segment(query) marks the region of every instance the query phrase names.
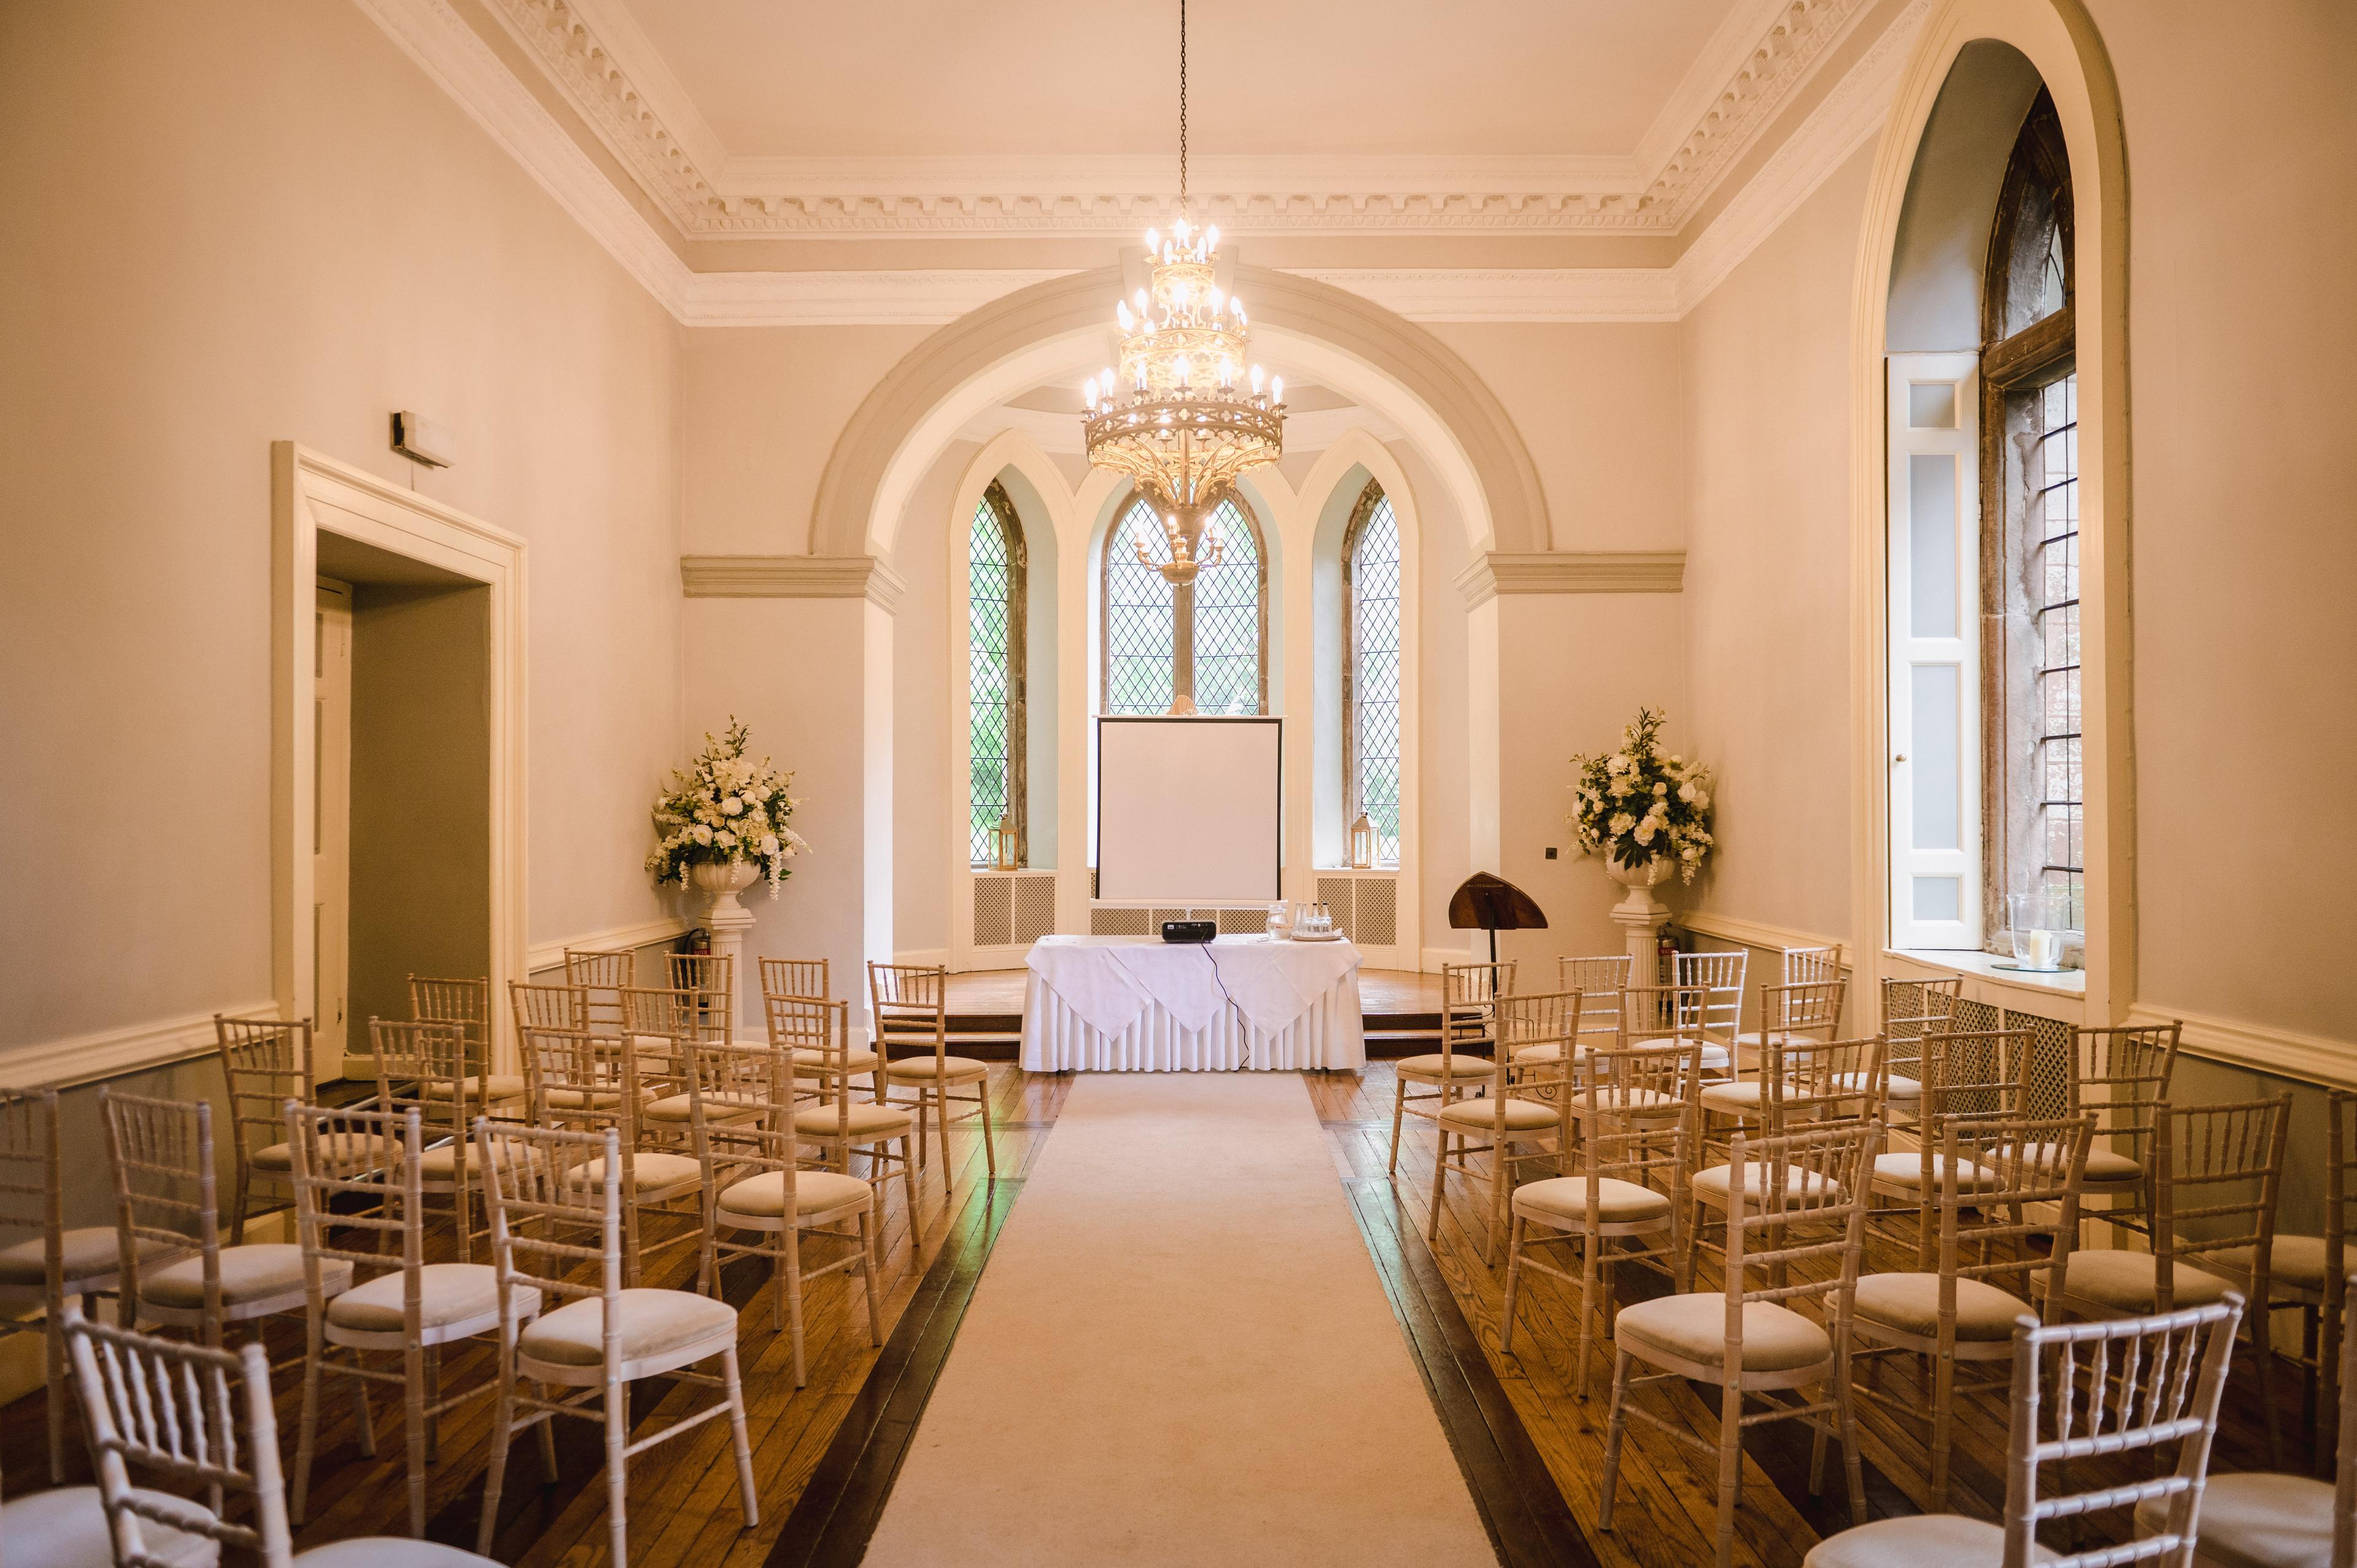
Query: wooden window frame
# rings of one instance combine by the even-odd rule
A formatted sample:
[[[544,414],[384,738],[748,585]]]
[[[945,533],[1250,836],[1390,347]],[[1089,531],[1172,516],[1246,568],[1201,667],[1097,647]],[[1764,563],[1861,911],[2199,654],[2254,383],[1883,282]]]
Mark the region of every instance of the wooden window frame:
[[[2051,96],[2041,89],[2018,132],[2000,188],[1984,273],[1980,357],[1981,605],[1982,852],[1985,946],[1995,951],[2010,925],[2007,904],[2022,833],[2031,831],[2037,811],[2018,811],[2017,769],[2035,769],[2039,759],[2018,759],[2026,699],[2015,687],[2021,664],[2017,653],[2026,636],[2023,596],[2014,592],[2024,553],[2027,514],[2022,444],[2031,404],[2042,390],[2076,371],[2075,217],[2069,158]],[[2042,289],[2046,236],[2058,231],[2064,274],[2061,308],[2015,328],[2015,299],[2024,288]]]

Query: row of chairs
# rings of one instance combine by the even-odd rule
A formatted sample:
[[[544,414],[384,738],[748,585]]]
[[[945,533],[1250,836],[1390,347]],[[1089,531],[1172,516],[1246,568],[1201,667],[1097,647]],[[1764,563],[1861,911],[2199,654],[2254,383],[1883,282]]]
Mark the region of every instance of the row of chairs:
[[[901,1176],[912,1232],[920,1223],[916,1176],[933,1125],[946,1174],[950,1121],[978,1119],[995,1179],[984,1064],[949,1056],[943,972],[877,967],[869,984],[886,1052],[854,1049],[848,1003],[827,998],[824,962],[763,961],[764,1038],[736,1039],[727,960],[674,954],[667,988],[636,988],[624,954],[568,953],[564,985],[511,985],[520,1073],[493,1072],[483,983],[416,979],[410,1020],[371,1020],[376,1096],[341,1108],[316,1104],[310,1030],[298,1022],[218,1019],[236,1186],[226,1214],[215,1187],[214,1106],[100,1091],[118,1208],[115,1227],[65,1228],[56,1094],[0,1096],[0,1217],[39,1231],[0,1256],[0,1288],[41,1304],[50,1343],[51,1479],[63,1477],[65,1322],[114,1294],[120,1327],[176,1328],[217,1349],[235,1326],[300,1311],[307,1326],[292,1520],[302,1521],[324,1382],[353,1382],[362,1453],[374,1454],[366,1384],[395,1381],[404,1391],[413,1535],[424,1528],[425,1468],[443,1412],[494,1386],[442,1393],[443,1349],[494,1331],[506,1340],[483,1521],[487,1549],[510,1436],[580,1408],[602,1389],[713,1358],[726,1316],[721,1401],[695,1421],[734,1411],[748,1524],[754,1510],[735,1368],[736,1314],[717,1300],[722,1265],[747,1257],[770,1264],[773,1325],[791,1333],[796,1388],[806,1382],[802,1287],[826,1273],[861,1273],[870,1342],[880,1345],[881,1183]],[[610,1527],[622,1559],[626,1457],[665,1434],[626,1442],[627,1404],[607,1397]],[[244,1240],[254,1205],[270,1187],[285,1188],[299,1239],[293,1244]],[[644,1290],[644,1260],[688,1245],[698,1253],[694,1292]],[[534,1361],[524,1332],[548,1300],[558,1363],[597,1371],[587,1382]],[[603,1320],[655,1347],[599,1366]],[[565,1273],[596,1265],[602,1284],[565,1319]],[[429,1225],[447,1210],[457,1262],[427,1262]],[[831,1262],[806,1267],[804,1248],[823,1235],[847,1242]],[[550,1239],[604,1225],[600,1242]],[[517,1260],[539,1248],[537,1273]]]
[[[1798,1415],[1819,1427],[1817,1451],[1851,1430],[1851,1361],[1922,1357],[1932,1382],[1903,1401],[1858,1389],[1929,1426],[1935,1507],[1945,1503],[1958,1367],[2009,1359],[2014,1318],[2032,1310],[2050,1322],[2169,1314],[2237,1295],[2309,1309],[2309,1366],[2337,1384],[2341,1291],[2296,1263],[2287,1283],[2274,1266],[2279,1239],[2287,1256],[2340,1265],[2349,1096],[2333,1098],[2333,1200],[2326,1238],[2277,1238],[2272,1233],[2289,1114],[2288,1096],[2230,1105],[2170,1105],[2177,1030],[2077,1030],[2052,1112],[2031,1113],[2041,1041],[2033,1028],[1960,1029],[1953,987],[1910,982],[1885,988],[1883,1033],[1838,1040],[1842,982],[1804,979],[1762,988],[1760,1029],[1742,1033],[1698,985],[1515,993],[1511,964],[1450,970],[1441,1051],[1420,1065],[1430,1090],[1405,1109],[1434,1122],[1438,1136],[1428,1235],[1435,1239],[1451,1177],[1489,1187],[1483,1259],[1510,1215],[1503,1347],[1511,1352],[1522,1271],[1538,1268],[1581,1291],[1578,1394],[1586,1396],[1598,1297],[1617,1352],[1607,1497],[1626,1419],[1656,1419],[1628,1400],[1634,1363],[1659,1369],[1632,1381],[1722,1380],[1720,1549],[1730,1550],[1741,1425]],[[1648,1262],[1671,1278],[1677,1294],[1615,1313],[1612,1264]],[[1903,1245],[1911,1216],[1916,1270],[1859,1276],[1866,1236],[1878,1224]],[[2083,1198],[2085,1216],[2132,1230],[2147,1251],[2077,1248]],[[2262,1308],[2253,1325],[2260,1394],[2280,1465]],[[1744,1396],[1806,1386],[1820,1397],[1743,1416]],[[1694,1293],[1696,1253],[1720,1251],[1725,1292]],[[1617,960],[1564,960],[1564,974],[1614,981]],[[1544,1262],[1540,1247],[1566,1243],[1577,1262]],[[1710,1245],[1712,1211],[1724,1219],[1724,1245]]]

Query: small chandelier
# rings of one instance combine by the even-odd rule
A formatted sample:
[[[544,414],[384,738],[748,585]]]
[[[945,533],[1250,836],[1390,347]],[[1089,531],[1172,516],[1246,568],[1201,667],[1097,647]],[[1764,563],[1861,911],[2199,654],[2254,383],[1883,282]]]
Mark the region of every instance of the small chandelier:
[[[1167,238],[1152,228],[1145,235],[1151,281],[1114,308],[1121,337],[1118,370],[1108,369],[1085,386],[1084,446],[1091,464],[1129,477],[1163,519],[1167,558],[1157,560],[1138,540],[1137,555],[1175,586],[1192,583],[1200,566],[1218,563],[1225,547],[1213,518],[1240,475],[1282,456],[1283,381],[1249,360],[1249,321],[1242,300],[1222,291],[1215,280],[1219,230],[1193,230],[1187,221],[1187,92],[1185,0],[1180,0],[1180,211]]]

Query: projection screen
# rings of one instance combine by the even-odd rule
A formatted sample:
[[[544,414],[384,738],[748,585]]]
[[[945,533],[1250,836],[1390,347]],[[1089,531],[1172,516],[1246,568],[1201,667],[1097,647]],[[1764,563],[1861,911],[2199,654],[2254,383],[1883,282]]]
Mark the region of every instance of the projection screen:
[[[1098,718],[1097,897],[1100,900],[1193,905],[1270,903],[1280,897],[1282,720],[1272,717],[1103,717]]]

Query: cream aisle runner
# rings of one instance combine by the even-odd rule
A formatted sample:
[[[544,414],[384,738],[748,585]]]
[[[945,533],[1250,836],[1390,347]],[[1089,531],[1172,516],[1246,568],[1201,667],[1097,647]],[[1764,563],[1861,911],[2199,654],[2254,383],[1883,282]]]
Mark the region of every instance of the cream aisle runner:
[[[992,1253],[865,1558],[868,1565],[1023,1564],[1495,1564],[1496,1559],[1352,1217],[1304,1082],[1295,1074],[1080,1074]]]

